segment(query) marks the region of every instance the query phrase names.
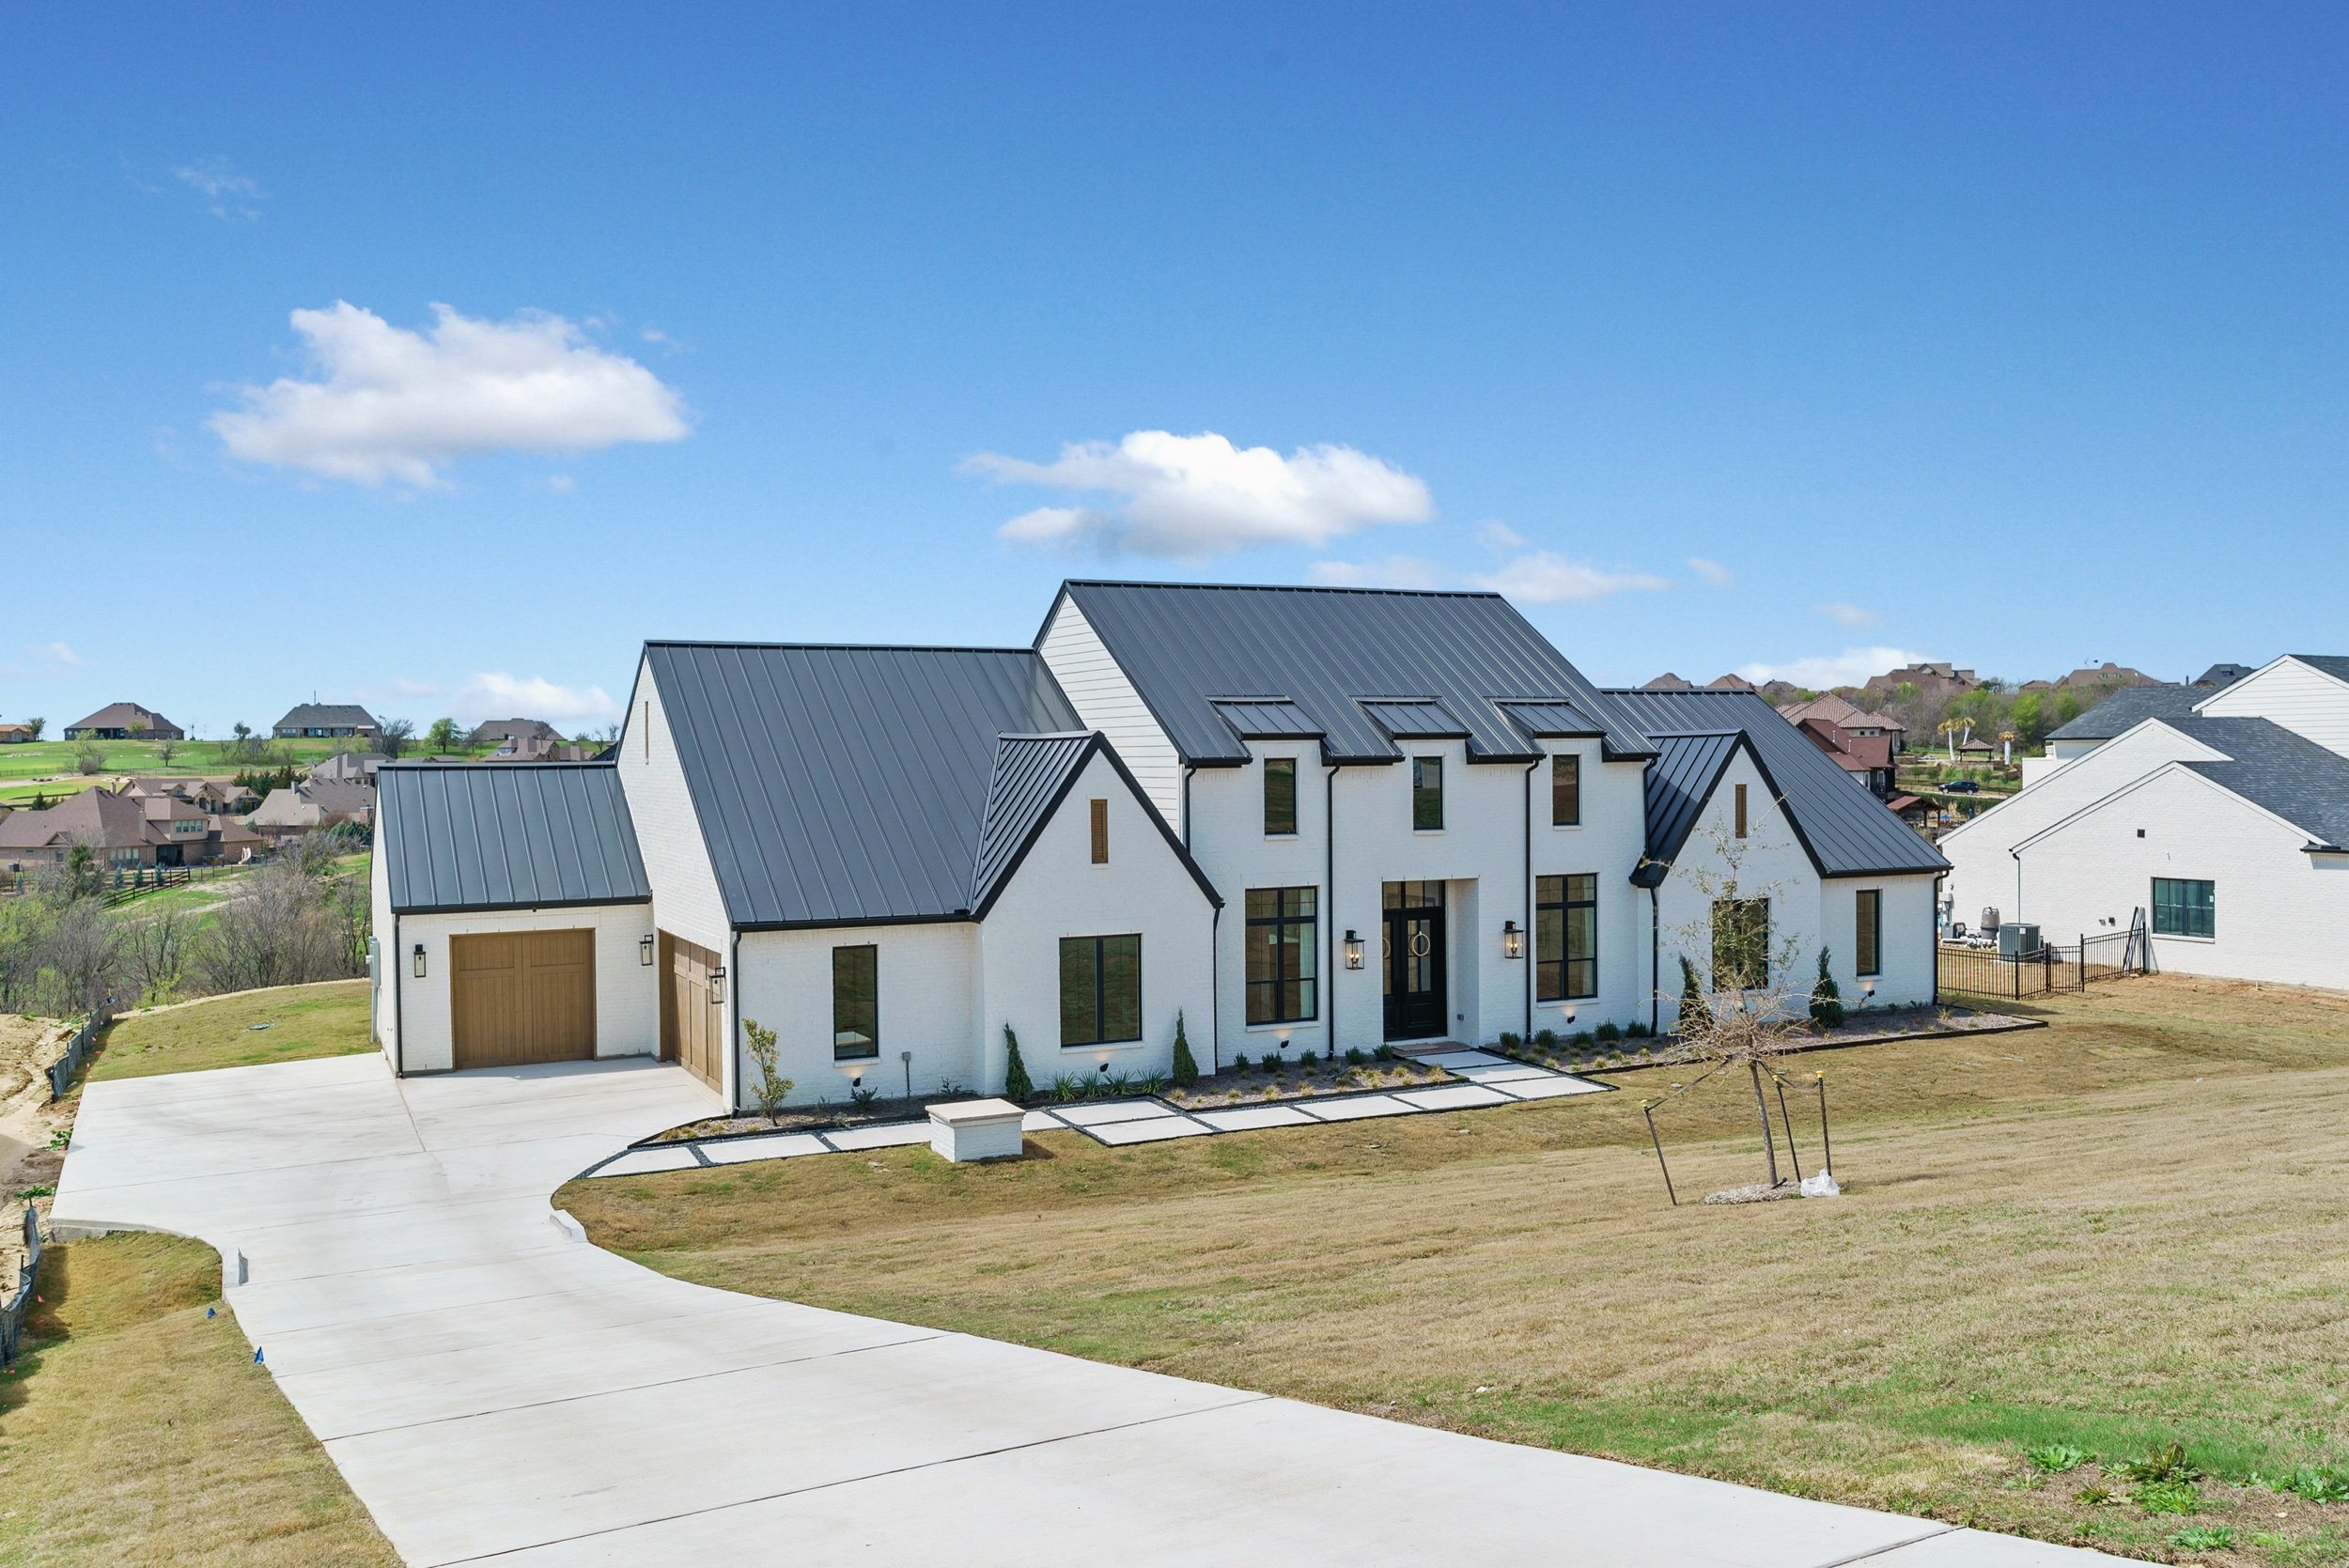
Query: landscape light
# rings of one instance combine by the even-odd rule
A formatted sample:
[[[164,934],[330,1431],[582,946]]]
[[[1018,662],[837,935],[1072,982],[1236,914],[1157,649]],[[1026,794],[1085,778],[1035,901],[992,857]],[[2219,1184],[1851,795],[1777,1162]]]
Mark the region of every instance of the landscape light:
[[[419,941],[414,946],[412,952],[412,975],[420,979],[427,977],[428,968],[426,947]]]
[[[1345,934],[1344,941],[1345,965],[1349,970],[1361,970],[1363,960],[1362,940],[1358,932],[1349,928]]]
[[[1522,959],[1523,954],[1523,933],[1514,921],[1504,921],[1501,935],[1502,949],[1504,957],[1511,960]]]

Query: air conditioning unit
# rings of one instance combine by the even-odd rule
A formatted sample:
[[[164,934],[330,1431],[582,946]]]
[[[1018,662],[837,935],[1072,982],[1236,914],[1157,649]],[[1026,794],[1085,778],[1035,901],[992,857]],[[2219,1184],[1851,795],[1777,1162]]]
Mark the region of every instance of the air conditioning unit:
[[[2017,922],[2005,924],[1998,927],[1999,954],[2003,958],[2022,958],[2037,955],[2042,949],[2040,927],[2034,924]]]

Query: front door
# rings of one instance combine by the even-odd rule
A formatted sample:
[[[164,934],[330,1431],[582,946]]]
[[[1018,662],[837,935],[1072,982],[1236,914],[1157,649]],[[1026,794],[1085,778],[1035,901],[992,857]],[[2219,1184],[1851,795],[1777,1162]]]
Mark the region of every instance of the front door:
[[[1439,1038],[1446,1032],[1447,1010],[1443,884],[1439,881],[1387,882],[1384,887],[1382,965],[1384,971],[1384,1038],[1392,1042]]]

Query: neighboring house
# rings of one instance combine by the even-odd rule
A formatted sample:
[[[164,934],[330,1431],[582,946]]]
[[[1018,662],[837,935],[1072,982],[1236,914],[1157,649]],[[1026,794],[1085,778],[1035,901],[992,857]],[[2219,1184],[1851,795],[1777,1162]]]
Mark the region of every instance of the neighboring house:
[[[2224,688],[2255,673],[2251,667],[2236,663],[2222,662],[2214,664],[2191,682],[2192,686],[2203,688]]]
[[[1752,691],[1755,688],[1751,682],[1732,673],[1720,675],[1708,684],[1705,690],[1718,691]]]
[[[1014,1034],[1031,1079],[1167,1071],[1178,1019],[1204,1071],[1236,1056],[1491,1040],[1501,1032],[1672,1022],[1680,952],[1715,972],[1705,877],[1746,853],[1745,887],[1772,891],[1750,915],[1802,953],[1786,982],[1804,991],[1823,945],[1848,996],[1922,1003],[1934,998],[1935,851],[1750,692],[1607,692],[1595,688],[1498,595],[1074,582],[1064,585],[1031,648],[984,649],[647,643],[614,763],[383,767],[375,854],[376,1033],[399,1072],[654,1052],[679,1061],[736,1107],[752,1098],[743,1020],[772,1027],[793,1101],[841,1100],[848,1090],[1000,1092]]]
[[[1874,796],[1890,802],[1895,768],[1891,737],[1880,731],[1865,735],[1844,731],[1824,718],[1812,717],[1798,721],[1797,728]]]
[[[2098,666],[2077,668],[2053,684],[2056,688],[2076,690],[2122,689],[2164,684],[2140,671],[2107,661]]]
[[[484,761],[502,763],[512,762],[568,762],[594,760],[605,748],[564,742],[553,737],[518,736],[502,741]]]
[[[87,844],[98,851],[107,868],[122,870],[184,862],[186,839],[202,843],[201,831],[176,836],[171,827],[150,822],[140,799],[98,787],[79,791],[48,809],[21,811],[0,822],[0,867],[13,872],[64,864],[73,846]]]
[[[247,813],[259,803],[261,797],[248,786],[226,781],[182,777],[134,777],[124,781],[120,791],[139,799],[162,796],[172,797],[190,803],[210,815],[230,815]]]
[[[309,703],[295,706],[272,727],[275,738],[313,738],[376,737],[381,734],[379,722],[361,706]]]
[[[476,725],[468,737],[468,745],[483,746],[516,740],[558,743],[563,739],[561,733],[551,723],[534,719],[513,718],[486,721]]]
[[[1983,909],[2040,925],[2048,940],[2143,927],[2155,968],[2244,979],[2349,988],[2349,947],[2339,935],[2349,924],[2349,657],[2286,656],[2217,691],[2187,689],[2192,706],[2156,710],[2057,767],[1940,841],[1952,862],[1948,904],[1955,918],[1977,924]],[[2093,718],[2133,693],[2123,692],[2091,713]]]
[[[1906,748],[1906,729],[1900,721],[1879,712],[1865,709],[1830,691],[1805,701],[1781,705],[1777,710],[1791,722],[1800,725],[1812,719],[1823,720],[1847,737],[1869,737],[1883,736],[1890,737],[1890,750],[1896,753]]]
[[[2067,762],[2083,755],[2150,718],[2188,715],[2210,692],[2206,690],[2172,685],[2155,684],[2123,688],[2048,734],[2044,756],[2022,758],[2022,783],[2028,786]]]
[[[32,726],[24,723],[0,723],[0,744],[14,744],[30,743],[34,738]]]
[[[1887,695],[1896,692],[1904,686],[1914,687],[1921,695],[1935,696],[1958,693],[1974,689],[1979,683],[1973,670],[1957,668],[1948,662],[1924,662],[1901,667],[1872,677],[1865,684],[1865,691]]]
[[[133,703],[117,702],[64,728],[65,739],[185,739],[185,732],[159,714]]]
[[[1668,672],[1647,682],[1641,690],[1646,691],[1688,691],[1696,689],[1694,684],[1672,673]]]
[[[338,753],[314,765],[308,771],[308,777],[313,783],[372,784],[381,766],[391,759],[385,754],[372,752]]]
[[[378,788],[373,784],[304,781],[288,787],[273,788],[251,816],[248,825],[275,845],[315,830],[346,820],[371,826],[378,803]]]

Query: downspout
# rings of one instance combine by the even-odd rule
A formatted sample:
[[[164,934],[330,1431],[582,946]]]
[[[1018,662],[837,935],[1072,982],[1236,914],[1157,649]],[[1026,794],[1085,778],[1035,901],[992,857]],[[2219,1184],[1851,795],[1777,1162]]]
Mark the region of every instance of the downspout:
[[[1940,894],[1943,882],[1947,876],[1946,872],[1936,876],[1934,882],[1933,907],[1929,913],[1929,951],[1932,955],[1933,981],[1932,1006],[1937,1010],[1940,1004],[1939,969],[1938,951],[1940,940]]]
[[[390,956],[392,963],[394,1030],[394,1069],[396,1079],[404,1078],[404,1032],[402,1001],[404,994],[404,981],[407,965],[400,950],[398,915],[396,909],[393,914]]]
[[[1221,907],[1220,903],[1211,908],[1210,989],[1210,1077],[1220,1071],[1220,919]]]
[[[1336,906],[1334,880],[1334,808],[1333,781],[1340,765],[1325,764],[1325,869],[1324,900],[1327,907],[1322,924],[1325,937],[1323,967],[1327,1032],[1325,1044],[1327,1059],[1334,1061],[1337,1054],[1336,980],[1338,970]]]
[[[739,930],[730,926],[728,966],[730,982],[725,1010],[728,1017],[727,1055],[721,1078],[730,1077],[733,1086],[727,1096],[729,1114],[739,1114],[740,1110],[740,1079],[739,1050],[742,978],[739,967]]]
[[[1532,778],[1542,763],[1537,759],[1527,767],[1524,777],[1524,907],[1526,915],[1524,942],[1534,945],[1535,953],[1524,958],[1525,1020],[1524,1037],[1530,1041],[1533,1032],[1534,1016],[1534,978],[1538,961],[1538,941],[1536,928],[1532,847]]]
[[[1181,827],[1182,843],[1187,852],[1190,850],[1192,838],[1190,804],[1191,777],[1196,770],[1196,764],[1185,766],[1182,776],[1180,803],[1182,818]]]
[[[1657,886],[1649,886],[1651,907],[1650,1018],[1649,1023],[1651,1037],[1657,1036],[1660,1024],[1660,913]]]

